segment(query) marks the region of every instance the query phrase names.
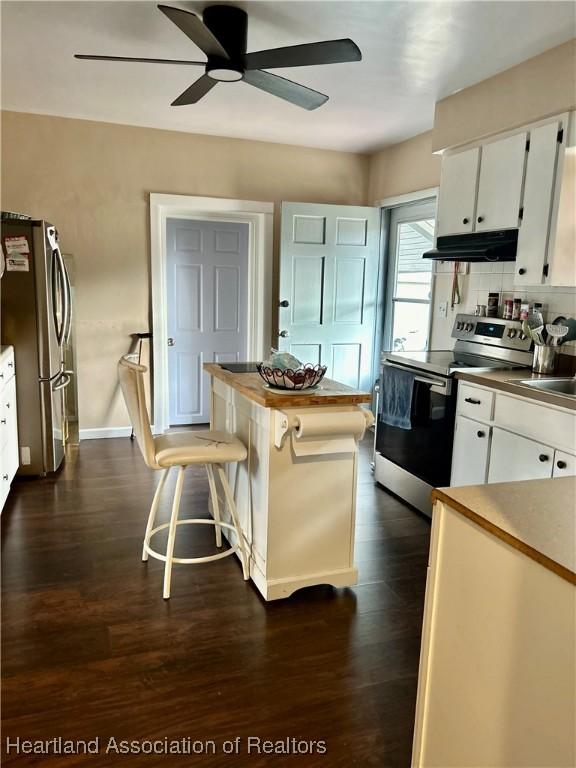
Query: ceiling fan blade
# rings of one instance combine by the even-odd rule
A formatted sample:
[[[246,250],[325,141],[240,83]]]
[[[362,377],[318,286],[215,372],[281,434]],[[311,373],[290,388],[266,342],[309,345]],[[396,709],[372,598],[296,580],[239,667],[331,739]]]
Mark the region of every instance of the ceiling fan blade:
[[[190,86],[176,99],[172,102],[171,106],[176,106],[187,105],[196,103],[214,87],[219,82],[207,75],[203,75]]]
[[[74,57],[78,59],[87,60],[125,62],[135,62],[148,63],[165,64],[188,65],[198,65],[205,66],[206,62],[183,60],[178,60],[151,58],[126,57],[99,55],[89,55],[75,54]]]
[[[258,70],[251,70],[244,73],[244,81],[249,84],[296,105],[308,110],[312,110],[318,108],[328,100],[328,96],[289,80],[276,75]]]
[[[362,60],[362,55],[360,49],[351,39],[336,40],[291,46],[249,53],[242,58],[246,70],[329,64]]]
[[[158,5],[158,8],[208,56],[216,56],[223,59],[230,59],[229,55],[218,40],[198,16],[194,14],[184,10],[163,5]]]

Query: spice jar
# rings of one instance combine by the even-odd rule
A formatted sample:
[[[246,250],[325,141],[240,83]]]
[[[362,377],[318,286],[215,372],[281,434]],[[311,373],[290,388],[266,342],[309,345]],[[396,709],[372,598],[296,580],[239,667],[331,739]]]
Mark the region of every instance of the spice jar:
[[[504,309],[503,318],[507,320],[512,320],[513,316],[513,310],[514,304],[513,299],[506,299],[504,303]]]
[[[513,305],[512,320],[519,321],[520,319],[521,308],[522,300],[519,298],[514,298]]]
[[[495,292],[488,293],[487,314],[488,317],[497,317],[498,315],[499,297],[499,293]]]

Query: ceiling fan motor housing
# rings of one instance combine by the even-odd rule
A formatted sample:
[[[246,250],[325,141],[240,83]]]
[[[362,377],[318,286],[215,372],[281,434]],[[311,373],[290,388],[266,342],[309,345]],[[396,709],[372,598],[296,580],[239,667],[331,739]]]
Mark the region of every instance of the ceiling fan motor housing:
[[[224,81],[232,81],[241,79],[244,72],[242,64],[242,58],[246,52],[247,46],[247,37],[248,17],[245,11],[237,7],[225,5],[214,5],[206,8],[203,12],[203,22],[219,41],[229,55],[229,60],[209,55],[206,67],[206,74],[217,80]]]

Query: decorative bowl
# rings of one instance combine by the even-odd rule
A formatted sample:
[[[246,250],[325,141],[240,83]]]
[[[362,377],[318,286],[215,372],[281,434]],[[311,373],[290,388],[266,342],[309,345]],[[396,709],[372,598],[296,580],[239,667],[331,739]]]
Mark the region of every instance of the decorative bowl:
[[[316,387],[325,375],[327,368],[326,366],[307,364],[295,370],[275,368],[268,366],[263,363],[258,363],[257,368],[258,372],[263,380],[271,387],[287,390],[304,390]]]

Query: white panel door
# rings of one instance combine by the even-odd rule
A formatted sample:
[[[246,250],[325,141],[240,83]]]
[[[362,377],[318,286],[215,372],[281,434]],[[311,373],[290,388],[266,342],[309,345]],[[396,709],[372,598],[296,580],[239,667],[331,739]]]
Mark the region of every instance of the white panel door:
[[[487,231],[514,228],[518,227],[526,156],[527,133],[520,133],[507,138],[486,144],[482,148],[476,214],[476,231]]]
[[[316,204],[282,203],[280,271],[279,349],[288,350],[304,363],[327,364],[329,377],[352,387],[370,390],[373,384],[372,373],[378,287],[380,212],[377,208]]]
[[[456,420],[453,448],[451,479],[450,486],[460,486],[482,484],[486,482],[491,429],[484,424],[459,415]]]
[[[478,181],[478,173],[480,158],[480,148],[475,148],[450,155],[445,155],[442,160],[441,181],[438,200],[437,223],[436,231],[438,236],[472,232],[474,227],[476,194]]]
[[[226,222],[168,219],[167,224],[167,294],[169,349],[169,409],[170,425],[209,423],[209,379],[202,367],[204,362],[234,362],[247,359],[248,230],[248,224]]]
[[[488,483],[547,478],[552,477],[553,467],[554,449],[535,441],[498,428],[494,426],[492,434],[488,479]]]

